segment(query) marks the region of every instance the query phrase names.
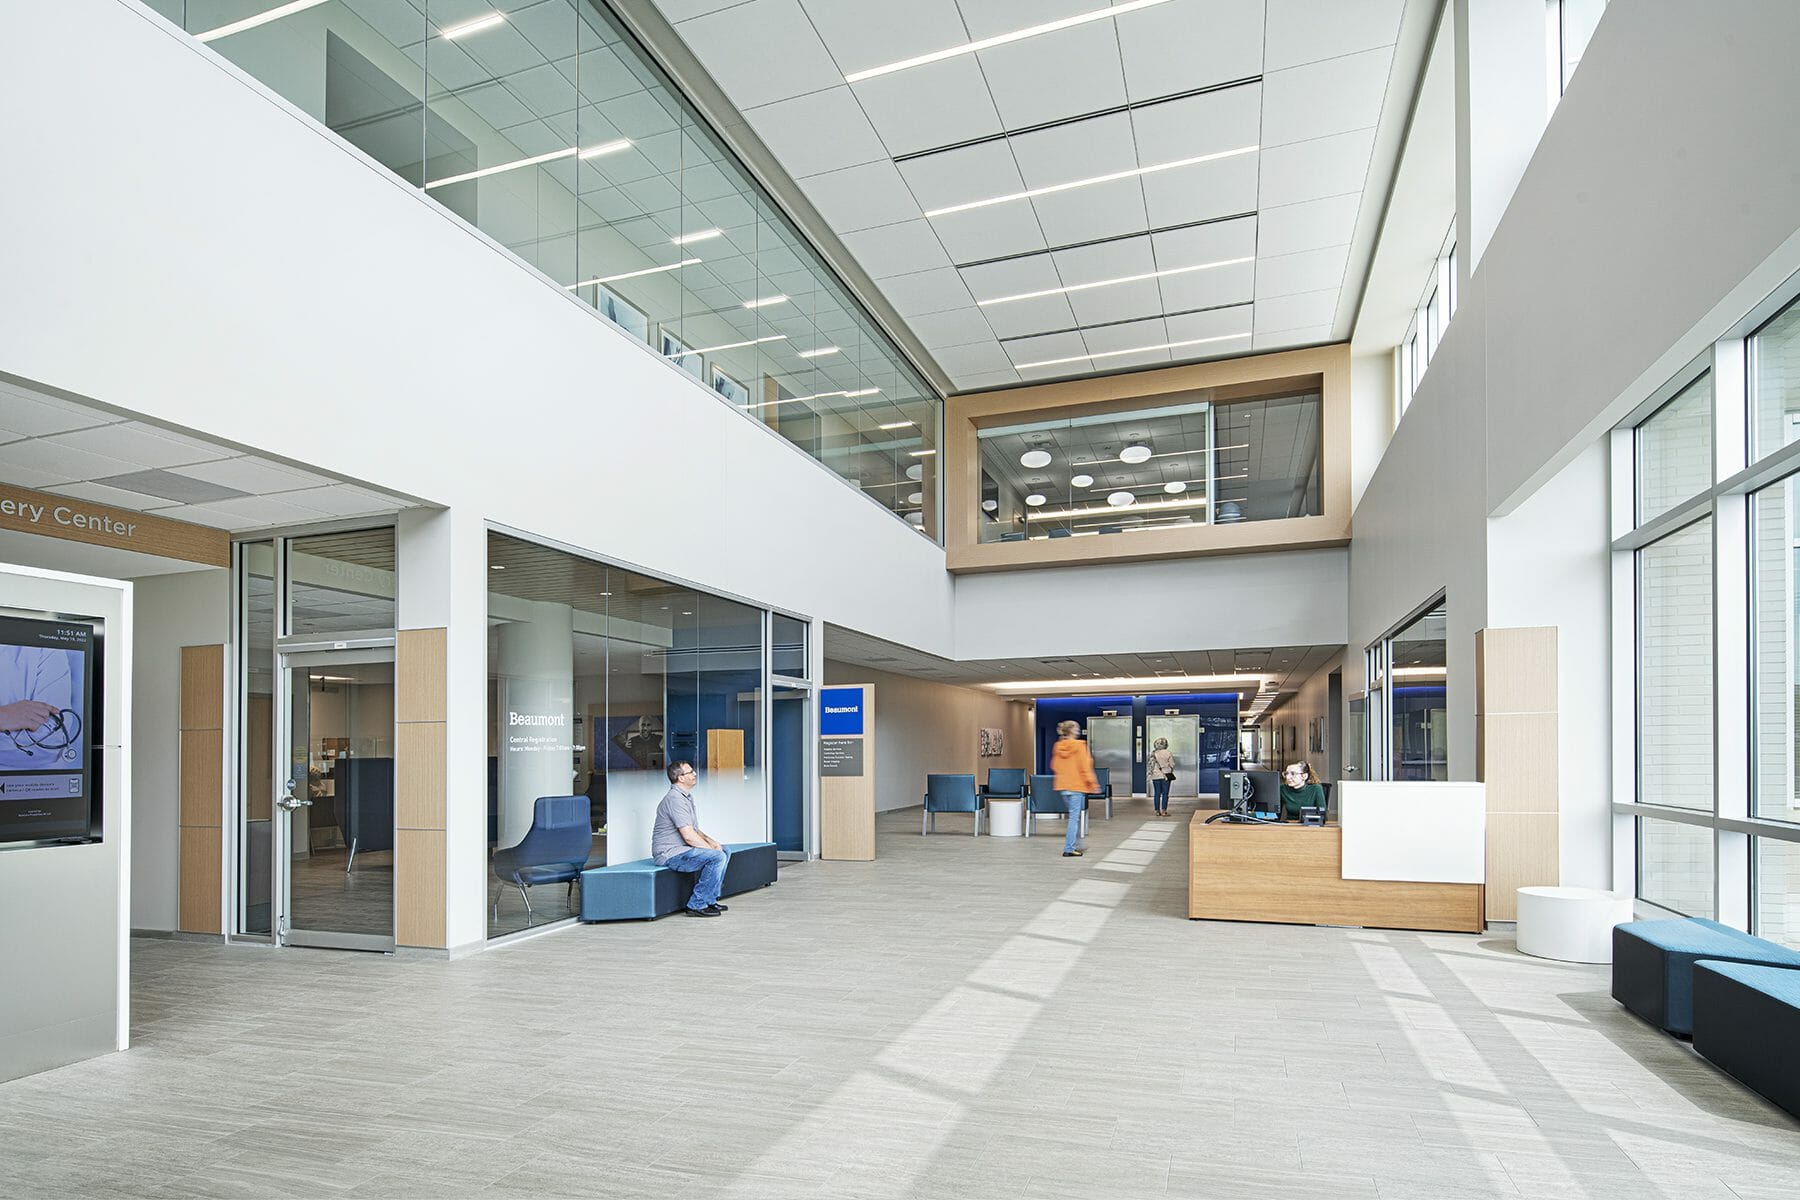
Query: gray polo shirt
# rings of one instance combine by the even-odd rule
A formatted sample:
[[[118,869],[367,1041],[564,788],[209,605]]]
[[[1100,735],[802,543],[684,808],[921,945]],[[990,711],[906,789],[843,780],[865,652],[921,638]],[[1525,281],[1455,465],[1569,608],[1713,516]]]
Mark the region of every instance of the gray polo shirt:
[[[653,828],[651,850],[654,861],[662,866],[672,857],[691,848],[678,831],[682,826],[697,827],[697,814],[691,793],[682,791],[678,786],[671,786],[657,807]]]

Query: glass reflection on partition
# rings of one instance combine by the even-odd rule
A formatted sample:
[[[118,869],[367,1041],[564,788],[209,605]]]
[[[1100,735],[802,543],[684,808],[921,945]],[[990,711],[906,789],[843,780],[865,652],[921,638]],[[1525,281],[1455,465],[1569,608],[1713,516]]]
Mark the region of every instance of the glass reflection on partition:
[[[1446,610],[1440,603],[1393,636],[1388,645],[1389,695],[1389,751],[1392,758],[1388,778],[1398,781],[1447,781]]]

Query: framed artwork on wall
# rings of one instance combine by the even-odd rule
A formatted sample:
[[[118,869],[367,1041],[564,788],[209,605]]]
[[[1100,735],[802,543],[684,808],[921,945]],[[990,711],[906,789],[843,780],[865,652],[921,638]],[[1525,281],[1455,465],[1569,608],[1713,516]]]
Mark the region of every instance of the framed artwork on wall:
[[[665,328],[660,330],[659,349],[660,353],[697,378],[703,378],[703,357],[673,333]]]
[[[715,366],[711,371],[713,388],[732,403],[740,407],[747,406],[750,402],[750,393],[742,383]]]
[[[596,284],[596,308],[605,317],[641,341],[649,342],[649,322],[646,314],[603,285]]]
[[[1005,733],[1003,729],[983,727],[979,729],[979,757],[985,758],[1002,756],[1005,752]]]

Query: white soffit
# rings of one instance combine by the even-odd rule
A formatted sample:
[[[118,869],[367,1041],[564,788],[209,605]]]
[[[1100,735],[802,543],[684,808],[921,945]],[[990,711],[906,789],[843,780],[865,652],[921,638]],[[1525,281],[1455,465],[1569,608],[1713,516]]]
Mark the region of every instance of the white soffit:
[[[1417,55],[1398,53],[1436,20],[1439,0],[1166,0],[1105,17],[849,82],[851,75],[1096,11],[1101,0],[740,0],[654,0],[664,17],[956,386],[967,390],[1347,339],[1399,138],[1417,85]],[[1037,367],[1020,364],[1131,348],[1126,333],[1142,333],[1145,346],[1178,339],[1174,327],[1204,313],[1224,314],[1238,340]],[[1118,284],[995,305],[982,300],[1113,280]],[[1214,270],[1159,274],[1212,262],[1211,253],[1250,261]],[[940,210],[1037,190],[1038,194],[947,212]]]

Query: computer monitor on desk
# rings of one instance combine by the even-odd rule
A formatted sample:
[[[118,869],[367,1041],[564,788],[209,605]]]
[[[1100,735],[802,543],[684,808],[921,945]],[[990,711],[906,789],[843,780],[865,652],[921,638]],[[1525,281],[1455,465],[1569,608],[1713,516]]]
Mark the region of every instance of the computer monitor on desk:
[[[1280,810],[1280,775],[1274,772],[1257,770],[1253,771],[1229,771],[1221,773],[1221,799],[1234,811],[1264,819],[1276,819]]]

